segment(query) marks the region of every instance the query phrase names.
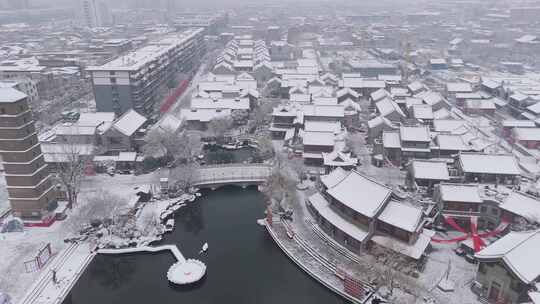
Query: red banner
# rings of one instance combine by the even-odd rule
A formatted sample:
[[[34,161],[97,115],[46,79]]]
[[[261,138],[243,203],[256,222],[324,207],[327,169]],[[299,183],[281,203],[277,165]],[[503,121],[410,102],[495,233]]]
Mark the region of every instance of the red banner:
[[[471,224],[471,232],[466,232],[463,228],[458,225],[452,217],[448,216],[444,216],[445,222],[447,223],[458,231],[459,231],[465,234],[459,237],[448,239],[439,239],[434,237],[430,240],[436,243],[456,243],[472,238],[474,251],[477,252],[486,247],[486,245],[483,238],[492,237],[501,233],[508,227],[509,223],[503,220],[499,226],[495,230],[488,232],[480,234],[478,233],[477,228],[478,227],[477,220],[478,218],[474,216],[470,218]]]
[[[181,80],[179,84],[174,90],[172,94],[167,97],[163,103],[160,108],[160,112],[162,113],[166,113],[174,104],[180,96],[184,93],[187,88],[189,84],[189,81],[185,80]]]

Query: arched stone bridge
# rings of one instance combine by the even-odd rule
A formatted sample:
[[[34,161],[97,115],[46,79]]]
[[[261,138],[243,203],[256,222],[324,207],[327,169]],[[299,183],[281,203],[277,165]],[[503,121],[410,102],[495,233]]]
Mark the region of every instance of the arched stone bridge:
[[[210,188],[214,189],[226,185],[238,185],[244,187],[251,185],[259,185],[265,182],[270,175],[272,170],[272,166],[265,164],[232,164],[228,165],[202,166],[198,168],[193,180],[193,185],[202,188]]]

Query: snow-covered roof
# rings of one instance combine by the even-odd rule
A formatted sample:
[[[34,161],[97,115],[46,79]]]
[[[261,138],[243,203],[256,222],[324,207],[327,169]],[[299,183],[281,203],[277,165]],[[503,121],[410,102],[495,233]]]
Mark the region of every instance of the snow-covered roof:
[[[450,117],[451,115],[450,111],[444,107],[438,110],[433,112],[434,119],[445,119]]]
[[[68,162],[72,161],[72,155],[75,153],[81,155],[88,156],[94,154],[96,146],[89,144],[77,144],[45,143],[41,143],[41,149],[43,153],[45,161],[48,163],[61,162]]]
[[[362,78],[352,77],[346,77],[340,82],[342,87],[355,88],[383,88],[387,87],[385,81],[379,80],[367,80]]]
[[[421,90],[425,87],[424,86],[421,82],[417,81],[413,82],[408,85],[408,89],[413,93]]]
[[[428,142],[431,141],[429,129],[427,126],[401,126],[400,129],[400,137],[402,141]]]
[[[383,116],[378,116],[368,121],[368,128],[373,128],[378,126],[382,124],[386,124],[388,126],[394,127],[393,123],[389,120]]]
[[[461,167],[465,173],[471,173],[498,174],[509,175],[519,175],[521,172],[513,155],[497,154],[468,153],[460,153],[460,159]]]
[[[415,242],[411,244],[398,240],[391,236],[383,235],[375,235],[370,239],[378,245],[382,246],[399,253],[410,257],[416,260],[420,259],[431,241],[431,238],[434,236],[435,232],[427,229],[423,229],[423,232],[419,234],[418,238]]]
[[[335,142],[335,136],[333,133],[321,132],[304,132],[302,137],[304,146],[305,145],[324,146],[334,146]]]
[[[226,117],[231,115],[231,110],[229,109],[182,109],[180,115],[181,119],[189,121],[209,122],[215,118]]]
[[[499,207],[512,213],[518,215],[534,222],[540,222],[540,202],[538,199],[520,192],[514,191],[509,195]]]
[[[368,235],[368,231],[361,228],[353,223],[349,221],[345,218],[332,209],[329,203],[319,192],[307,198],[315,210],[326,220],[343,232],[360,242],[364,241]]]
[[[347,176],[334,186],[328,189],[327,193],[335,199],[353,210],[368,217],[374,217],[384,205],[389,198],[392,192],[391,189],[353,170]],[[358,195],[363,193],[370,195],[360,196]]]
[[[354,166],[358,163],[358,159],[357,158],[353,158],[351,157],[351,153],[347,153],[334,151],[330,153],[322,153],[323,157],[323,161],[325,166],[339,167],[342,166]]]
[[[420,179],[433,180],[446,181],[450,179],[447,164],[444,162],[439,161],[419,160],[413,160],[411,164],[412,173],[415,179]]]
[[[527,293],[532,302],[532,304],[540,304],[540,292],[536,291],[531,291]]]
[[[359,96],[359,94],[355,91],[349,88],[342,88],[336,92],[336,96],[339,98],[340,97],[342,97],[346,95],[350,95],[355,98],[358,98]]]
[[[321,177],[321,181],[325,187],[329,188],[333,187],[344,179],[350,173],[342,168],[338,167],[330,172],[329,174],[323,175]]]
[[[434,131],[439,132],[451,132],[458,129],[467,124],[468,123],[464,120],[444,119],[435,119],[433,122]]]
[[[13,88],[10,87],[6,88],[0,88],[0,103],[11,103],[16,102],[27,97],[27,95],[18,90],[17,90]]]
[[[374,102],[376,102],[386,97],[390,96],[390,93],[388,92],[384,89],[379,89],[369,95]]]
[[[86,136],[95,135],[96,133],[96,127],[94,126],[82,126],[76,123],[74,124],[67,124],[59,125],[54,128],[55,135],[76,136]]]
[[[115,113],[113,112],[98,112],[94,113],[81,113],[78,122],[79,125],[90,126],[92,126],[96,127],[101,124],[104,123],[109,122],[113,122],[115,118]]]
[[[419,119],[425,119],[430,120],[434,119],[434,115],[431,106],[426,104],[423,104],[419,105],[413,105],[412,107],[412,111],[414,118]]]
[[[175,131],[179,129],[182,123],[182,121],[174,116],[170,114],[165,114],[163,118],[158,122],[157,126],[162,129],[167,129]]]
[[[540,102],[538,102],[534,104],[527,107],[527,109],[528,111],[533,113],[537,115],[540,114]]]
[[[341,105],[313,105],[302,105],[302,111],[305,117],[306,116],[329,117],[341,118],[344,117],[344,107]]]
[[[471,84],[466,82],[456,82],[452,83],[447,83],[447,91],[451,93],[455,93],[460,92],[460,93],[471,92],[473,91],[472,88]]]
[[[304,130],[307,132],[322,132],[337,133],[341,131],[341,123],[337,121],[305,121],[304,126]]]
[[[516,139],[520,141],[540,141],[540,128],[515,128],[511,131],[514,135],[515,139]]]
[[[415,232],[417,229],[423,214],[422,210],[405,204],[394,201],[390,201],[384,208],[378,219],[388,224],[406,231],[411,232]]]
[[[478,92],[469,92],[465,93],[455,93],[456,99],[481,99],[484,97]]]
[[[488,99],[469,99],[465,100],[465,108],[469,109],[490,110],[495,110],[496,108],[495,104],[492,100]]]
[[[459,135],[449,134],[438,134],[436,138],[436,141],[440,150],[461,151],[467,151],[472,150],[472,148],[464,142],[463,138]]]
[[[416,98],[420,98],[427,104],[432,105],[432,106],[437,104],[443,100],[442,96],[439,93],[431,91],[425,91],[413,96]]]
[[[397,112],[400,116],[405,117],[405,115],[397,103],[395,103],[392,99],[388,98],[384,98],[376,103],[376,107],[378,111],[382,116],[386,116],[395,112]]]
[[[493,80],[491,79],[483,79],[482,81],[482,85],[490,89],[495,89],[501,86],[501,83]]]
[[[248,98],[214,98],[216,99],[210,98],[193,98],[191,101],[191,108],[196,109],[221,109],[244,110],[250,110],[250,102]]]
[[[540,254],[540,230],[527,232],[511,232],[506,235],[475,254],[475,257],[481,260],[494,260],[501,259],[507,265],[509,270],[523,282],[527,284],[532,283],[540,276],[540,263],[538,263],[538,257]]]
[[[383,142],[383,147],[386,148],[401,148],[401,143],[399,133],[394,131],[384,131],[383,134],[382,138]]]
[[[439,186],[439,191],[442,201],[449,202],[455,202],[478,203],[482,203],[483,201],[480,196],[479,192],[479,188],[477,185],[445,183],[441,183]]]
[[[137,157],[137,153],[135,152],[120,152],[118,156],[117,162],[118,161],[129,162],[133,162],[135,161]]]
[[[506,119],[508,120],[503,120],[502,123],[503,127],[508,127],[533,128],[536,126],[534,122],[529,120],[524,120]]]
[[[405,100],[405,104],[407,109],[408,109],[415,105],[420,105],[424,104],[423,100],[420,98],[410,97],[406,97]]]
[[[132,109],[123,114],[114,124],[113,127],[122,133],[127,136],[131,136],[140,128],[146,123],[147,119],[143,116]]]

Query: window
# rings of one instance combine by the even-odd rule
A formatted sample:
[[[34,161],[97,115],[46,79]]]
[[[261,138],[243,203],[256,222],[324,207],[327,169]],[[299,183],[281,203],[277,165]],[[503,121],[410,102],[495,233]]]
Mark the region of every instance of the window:
[[[498,215],[499,211],[498,213],[499,210],[495,208],[491,209],[492,216],[493,215]]]
[[[116,84],[117,83],[117,79],[113,77],[111,78],[110,79],[110,80],[112,84]]]
[[[4,108],[0,108],[0,114],[5,114],[6,112]]]
[[[479,273],[485,274],[486,272],[486,264],[484,263],[480,263],[478,270]]]
[[[487,211],[487,207],[486,206],[482,206],[481,205],[480,210],[482,213],[486,213]]]
[[[115,71],[110,71],[109,74],[111,75],[115,75]]]

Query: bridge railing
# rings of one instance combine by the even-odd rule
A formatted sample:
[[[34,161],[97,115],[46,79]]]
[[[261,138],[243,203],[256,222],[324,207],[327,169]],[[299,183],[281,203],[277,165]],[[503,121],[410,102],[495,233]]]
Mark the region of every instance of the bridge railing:
[[[249,182],[260,182],[266,180],[271,173],[271,166],[222,166],[213,168],[207,167],[199,169],[197,175],[194,179],[193,183],[197,185],[216,183],[226,183]]]
[[[273,166],[269,164],[259,163],[244,164],[238,163],[234,163],[236,164],[226,164],[206,165],[200,166],[196,169],[202,170],[206,169],[221,168],[270,168]]]

